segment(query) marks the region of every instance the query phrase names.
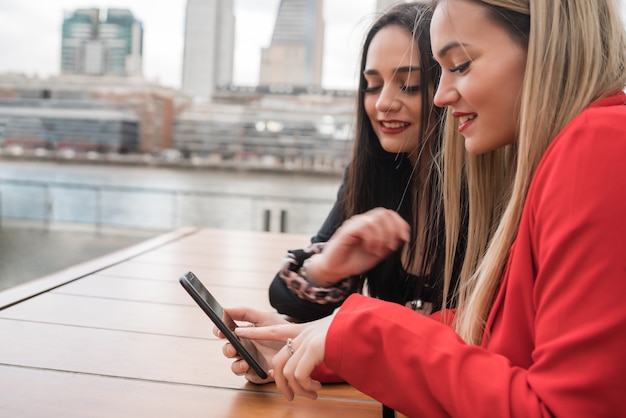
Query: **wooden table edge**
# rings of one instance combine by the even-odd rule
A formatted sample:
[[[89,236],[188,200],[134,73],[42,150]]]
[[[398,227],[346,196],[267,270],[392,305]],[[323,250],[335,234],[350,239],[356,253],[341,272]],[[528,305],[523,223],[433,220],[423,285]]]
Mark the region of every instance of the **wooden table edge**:
[[[117,264],[187,236],[197,233],[201,229],[194,227],[185,227],[168,232],[126,248],[88,261],[40,278],[36,279],[0,292],[0,310],[4,309],[28,299],[58,287]]]

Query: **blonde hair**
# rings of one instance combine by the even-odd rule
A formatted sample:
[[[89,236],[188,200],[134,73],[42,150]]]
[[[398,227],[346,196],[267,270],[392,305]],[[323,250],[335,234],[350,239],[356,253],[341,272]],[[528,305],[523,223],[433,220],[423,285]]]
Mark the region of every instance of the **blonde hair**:
[[[626,37],[616,0],[468,0],[480,3],[489,9],[489,15],[505,27],[516,39],[519,35],[500,13],[515,12],[530,16],[530,28],[527,37],[527,60],[521,98],[518,143],[481,156],[467,156],[452,119],[448,118],[444,142],[443,163],[447,247],[446,264],[446,282],[450,280],[452,257],[458,241],[459,201],[463,187],[467,187],[469,194],[469,229],[467,249],[460,279],[459,308],[455,321],[456,330],[465,341],[474,344],[482,343],[486,321],[506,265],[510,248],[515,238],[529,185],[541,158],[556,135],[578,114],[592,102],[604,96],[623,89],[626,84]]]

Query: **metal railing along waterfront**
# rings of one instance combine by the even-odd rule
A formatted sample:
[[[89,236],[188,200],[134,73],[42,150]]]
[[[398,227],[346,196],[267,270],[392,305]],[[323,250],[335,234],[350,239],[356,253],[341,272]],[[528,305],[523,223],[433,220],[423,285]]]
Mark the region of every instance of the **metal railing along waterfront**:
[[[13,179],[0,179],[0,220],[17,220],[41,223],[46,229],[55,224],[75,224],[92,225],[97,232],[105,228],[121,228],[155,230],[168,230],[184,226],[195,226],[209,228],[299,233],[311,233],[319,228],[335,200],[311,197],[256,195],[249,193],[225,193],[213,191],[168,189],[167,188],[84,184],[80,183]]]

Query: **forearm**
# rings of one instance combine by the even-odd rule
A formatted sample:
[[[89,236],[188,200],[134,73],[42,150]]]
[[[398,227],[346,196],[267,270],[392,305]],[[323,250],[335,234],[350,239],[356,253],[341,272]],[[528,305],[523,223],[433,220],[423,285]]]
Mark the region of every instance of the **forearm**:
[[[269,288],[269,297],[271,305],[280,313],[286,315],[294,322],[307,322],[322,318],[331,314],[343,301],[345,297],[335,303],[321,303],[304,298],[299,297],[297,292],[292,291],[278,273]]]
[[[289,251],[284,260],[281,268],[274,279],[269,290],[270,303],[277,311],[290,317],[297,322],[306,322],[324,317],[330,314],[344,301],[346,297],[354,291],[352,280],[348,279],[341,281],[334,286],[322,288],[310,282],[303,274],[302,265],[306,259],[321,251],[324,245],[323,243],[316,243],[305,249]]]

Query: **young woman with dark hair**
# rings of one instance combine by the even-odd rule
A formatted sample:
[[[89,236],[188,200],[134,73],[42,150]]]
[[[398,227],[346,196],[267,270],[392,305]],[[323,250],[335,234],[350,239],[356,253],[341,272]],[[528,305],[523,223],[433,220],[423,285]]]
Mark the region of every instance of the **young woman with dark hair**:
[[[298,322],[310,321],[331,314],[352,292],[364,292],[364,286],[370,296],[406,305],[424,313],[441,309],[443,297],[454,285],[444,287],[444,230],[439,166],[436,162],[442,147],[441,109],[433,106],[433,96],[441,70],[431,54],[429,28],[431,12],[427,3],[413,2],[396,5],[380,15],[370,28],[363,42],[357,96],[356,128],[353,155],[332,210],[309,248],[290,251],[270,287],[270,302],[279,312]],[[342,276],[340,270],[328,271],[321,262],[324,244],[347,219],[364,217],[372,230],[381,225],[386,214],[373,208],[387,208],[395,211],[412,227],[406,245],[373,266],[353,271],[350,277]],[[459,257],[453,263],[460,266]],[[458,247],[463,250],[462,238]]]

